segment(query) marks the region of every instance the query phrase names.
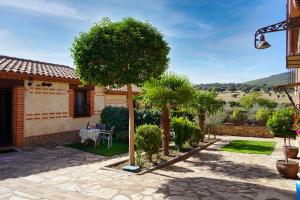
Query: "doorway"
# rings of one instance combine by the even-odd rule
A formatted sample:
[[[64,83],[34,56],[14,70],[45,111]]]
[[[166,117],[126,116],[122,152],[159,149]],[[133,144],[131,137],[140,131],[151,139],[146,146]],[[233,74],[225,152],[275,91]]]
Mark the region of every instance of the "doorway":
[[[12,121],[12,90],[10,89],[4,89],[0,88],[0,147],[5,147],[14,145],[13,144],[13,140]]]

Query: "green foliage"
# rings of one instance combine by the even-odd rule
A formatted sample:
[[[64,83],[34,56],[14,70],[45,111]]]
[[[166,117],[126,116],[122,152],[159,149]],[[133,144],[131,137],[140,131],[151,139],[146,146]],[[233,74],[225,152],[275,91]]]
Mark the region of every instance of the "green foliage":
[[[138,127],[137,126],[135,138],[136,144],[137,146],[142,148],[147,154],[150,162],[152,162],[152,155],[158,153],[161,143],[161,132],[159,127],[155,125],[142,125]]]
[[[171,121],[172,132],[174,133],[174,137],[175,145],[176,145],[178,149],[182,149],[182,146],[191,139],[192,139],[192,142],[191,142],[193,145],[198,142],[198,144],[201,138],[201,133],[199,128],[193,124],[194,123],[182,117],[178,117],[180,118],[172,118]]]
[[[173,73],[167,73],[156,79],[152,79],[144,83],[141,94],[142,100],[144,104],[149,105],[161,110],[165,107],[172,108],[177,105],[184,104],[188,102],[193,95],[194,91],[193,86],[189,80],[184,76],[177,75]]]
[[[262,107],[275,108],[277,105],[278,104],[274,101],[261,97],[261,94],[257,92],[253,92],[245,96],[240,98],[239,101],[240,105],[243,107],[248,109],[252,107],[256,104],[257,104]]]
[[[247,119],[246,111],[240,108],[235,108],[233,109],[232,118],[234,120],[243,120]]]
[[[136,142],[137,149],[136,150],[136,155],[135,159],[136,158],[135,160],[137,165],[138,165],[141,169],[144,164],[146,162],[144,161],[142,153],[143,153],[143,149],[142,144],[143,146],[142,142]]]
[[[199,145],[199,142],[204,140],[204,135],[199,128],[199,126],[198,128],[195,124],[192,128],[191,126],[191,131],[192,133],[190,139],[188,141],[189,145],[193,147]]]
[[[281,136],[285,137],[290,136],[294,136],[295,134],[293,129],[293,125],[294,121],[293,120],[294,112],[293,110],[288,108],[284,108],[273,113],[272,115],[273,116],[269,118],[267,122],[267,127],[273,132],[275,136]]]
[[[98,84],[102,85],[121,86],[128,84],[140,84],[148,80],[153,77],[158,77],[167,69],[169,60],[168,55],[170,50],[167,43],[164,39],[162,34],[154,27],[147,22],[141,22],[131,18],[126,18],[118,22],[112,22],[109,18],[105,18],[99,23],[93,25],[88,32],[82,32],[75,39],[71,48],[71,52],[76,68],[76,73],[84,83]]]
[[[160,125],[160,112],[156,110],[144,109],[142,110],[135,110],[135,125],[136,127],[141,125],[146,124]]]
[[[215,112],[220,109],[223,105],[222,101],[216,99],[217,95],[217,93],[213,92],[202,91],[200,90],[196,90],[195,94],[191,102],[188,106],[190,108],[191,112],[197,115],[203,112]]]
[[[256,116],[256,120],[258,121],[262,121],[266,122],[272,115],[272,111],[266,108],[261,108],[257,111]]]
[[[221,124],[225,121],[227,116],[225,112],[221,110],[218,111],[213,113],[211,113],[207,114],[205,121],[205,124],[208,126],[215,126]]]
[[[115,130],[115,134],[114,136],[118,139],[123,140],[127,140],[128,138],[128,108],[122,107],[113,107],[109,106],[104,108],[101,114],[100,119],[101,123],[106,124],[107,128],[109,128],[116,125]],[[135,110],[135,127],[139,126],[143,124],[148,124],[159,125],[160,121],[160,114],[158,111],[152,110],[148,110],[144,109],[146,110]]]
[[[119,139],[122,139],[126,140],[128,137],[128,122],[129,124],[128,115],[128,109],[124,107],[114,107],[108,106],[103,109],[100,116],[100,120],[102,124],[106,124],[106,125],[108,129],[113,126],[115,126],[115,134],[114,136]]]

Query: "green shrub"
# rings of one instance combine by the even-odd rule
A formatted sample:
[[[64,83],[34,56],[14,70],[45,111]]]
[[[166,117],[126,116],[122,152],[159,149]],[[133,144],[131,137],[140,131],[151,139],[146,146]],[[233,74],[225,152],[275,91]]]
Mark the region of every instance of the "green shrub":
[[[192,122],[182,117],[178,117],[180,118],[172,118],[171,121],[171,130],[172,130],[175,143],[175,144],[178,149],[182,149],[183,145],[190,140],[193,135],[195,131],[195,128],[197,128]],[[195,136],[194,137],[197,139]]]
[[[294,112],[293,110],[288,108],[284,108],[273,113],[272,115],[273,116],[269,118],[267,122],[267,126],[272,132],[275,136],[284,136],[282,137],[292,136],[292,138],[295,134],[293,129],[293,125],[294,121],[293,120]]]
[[[194,127],[191,127],[191,131],[192,133],[190,139],[188,141],[189,145],[193,147],[193,146],[197,146],[198,145],[200,141],[204,140],[204,135],[199,128],[200,127],[198,127],[194,125]]]
[[[256,116],[256,120],[258,121],[262,121],[266,122],[272,115],[272,111],[268,109],[264,108],[261,108],[257,111]]]
[[[160,124],[160,112],[155,110],[145,109],[143,110],[135,110],[135,126],[137,127],[144,124],[151,124],[159,126]]]
[[[161,143],[161,133],[160,128],[156,125],[142,125],[138,127],[137,127],[136,131],[135,140],[136,146],[141,147],[147,154],[149,161],[152,162],[152,155],[158,153]]]
[[[240,121],[247,119],[247,116],[245,111],[239,108],[235,108],[233,109],[232,118],[234,120],[242,120]]]
[[[194,117],[193,115],[189,113],[184,111],[172,110],[171,111],[171,117],[178,118],[182,117],[187,119],[191,121],[195,118]]]
[[[128,119],[128,109],[124,107],[113,107],[109,106],[107,107],[106,107],[102,110],[100,118],[101,123],[106,124],[106,125],[108,129],[113,126],[115,126],[115,135],[114,135],[116,138],[126,140],[128,137],[128,128],[129,124]]]
[[[125,107],[113,107],[109,106],[104,108],[101,114],[100,119],[101,123],[106,124],[107,128],[109,128],[113,126],[116,126],[115,131],[115,133],[114,137],[121,140],[128,140],[128,128],[129,124],[128,117],[128,109]],[[143,124],[150,124],[159,125],[160,123],[160,115],[159,111],[149,110],[150,109],[147,109],[143,110],[135,110],[135,127],[139,126]]]
[[[262,107],[274,108],[278,105],[277,104],[275,101],[262,97],[261,98],[261,93],[257,92],[253,92],[239,99],[239,102],[241,106],[245,108],[249,108],[253,107],[254,104],[257,104]]]

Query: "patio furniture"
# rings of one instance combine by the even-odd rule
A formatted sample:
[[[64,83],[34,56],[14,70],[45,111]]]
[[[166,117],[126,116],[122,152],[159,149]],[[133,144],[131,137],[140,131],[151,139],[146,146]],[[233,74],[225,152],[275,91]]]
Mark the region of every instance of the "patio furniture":
[[[96,123],[96,127],[94,128],[101,130],[106,130],[106,124],[100,124]]]
[[[93,140],[95,144],[94,148],[99,145],[100,137],[100,130],[98,129],[87,129],[84,128],[80,129],[79,135],[81,138],[81,143],[83,143],[88,139],[89,139]]]
[[[111,130],[100,130],[101,134],[100,138],[104,143],[104,140],[107,140],[108,144],[108,148],[110,148],[112,145],[112,136],[114,132],[115,126],[113,126],[109,129]]]

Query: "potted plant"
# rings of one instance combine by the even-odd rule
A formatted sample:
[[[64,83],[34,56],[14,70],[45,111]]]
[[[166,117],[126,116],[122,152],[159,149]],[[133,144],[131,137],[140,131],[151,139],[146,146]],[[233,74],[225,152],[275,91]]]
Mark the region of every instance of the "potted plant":
[[[299,170],[299,163],[294,161],[289,161],[288,156],[289,151],[293,149],[290,145],[290,141],[288,147],[286,143],[286,137],[290,138],[290,136],[294,134],[293,126],[294,122],[293,121],[293,117],[294,113],[292,109],[285,108],[277,111],[268,119],[267,124],[267,125],[274,134],[278,136],[278,135],[283,136],[284,140],[284,145],[283,149],[285,157],[285,160],[277,160],[276,165],[277,169],[282,176],[286,178],[293,178],[293,179],[297,178],[297,174]]]

